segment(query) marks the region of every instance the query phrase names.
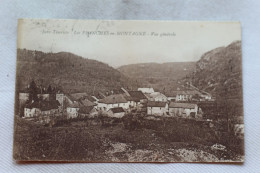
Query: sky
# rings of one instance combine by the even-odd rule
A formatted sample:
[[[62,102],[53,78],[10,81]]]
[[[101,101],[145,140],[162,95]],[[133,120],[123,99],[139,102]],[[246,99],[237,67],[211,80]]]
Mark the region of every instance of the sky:
[[[176,62],[197,61],[206,52],[218,47],[226,46],[234,41],[241,40],[241,27],[239,22],[202,22],[180,21],[176,22],[170,21],[127,21],[81,20],[53,20],[47,19],[20,19],[18,23],[18,36],[17,47],[22,49],[37,50],[45,52],[70,52],[85,58],[94,59],[108,64],[114,67],[130,64],[155,62],[157,63]]]

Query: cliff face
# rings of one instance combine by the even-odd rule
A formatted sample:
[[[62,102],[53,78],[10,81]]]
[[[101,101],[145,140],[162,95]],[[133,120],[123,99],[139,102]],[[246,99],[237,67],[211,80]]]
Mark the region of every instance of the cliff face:
[[[225,111],[225,113],[234,115],[234,116],[238,115],[242,116],[243,110],[242,80],[242,60],[241,41],[237,41],[232,43],[226,47],[220,47],[205,53],[201,58],[196,64],[196,68],[194,72],[190,75],[188,80],[192,82],[193,85],[200,89],[208,92],[213,94],[216,98],[217,103],[224,109],[229,109]]]
[[[204,54],[201,58],[196,64],[196,68],[191,76],[193,85],[194,85],[203,90],[207,91],[216,95],[217,96],[225,96],[225,94],[227,98],[238,98],[242,97],[242,75],[241,42],[237,41],[238,42],[234,42],[226,47],[217,48]]]

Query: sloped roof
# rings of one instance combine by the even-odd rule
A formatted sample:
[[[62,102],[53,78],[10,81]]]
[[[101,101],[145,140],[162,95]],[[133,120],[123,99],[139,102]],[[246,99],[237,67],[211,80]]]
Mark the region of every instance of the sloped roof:
[[[134,101],[138,102],[139,100],[136,98],[134,98],[130,96],[124,95],[125,99],[128,101]]]
[[[81,113],[89,114],[94,108],[93,106],[83,106],[85,107],[81,107],[78,112]]]
[[[104,99],[105,97],[105,95],[103,93],[99,92],[100,93],[93,95],[98,99]]]
[[[152,98],[163,97],[167,97],[165,95],[159,92],[153,92],[155,93],[151,93],[150,95]]]
[[[147,99],[151,99],[152,97],[149,95],[151,94],[145,93],[144,94]]]
[[[154,89],[152,88],[138,88],[138,91],[140,91],[144,93],[153,93],[154,91]]]
[[[111,108],[110,111],[112,111],[114,113],[118,113],[125,112],[123,108],[122,107],[118,107],[116,108]]]
[[[169,108],[179,108],[194,109],[196,105],[197,104],[187,103],[182,103],[172,102],[169,104]]]
[[[86,97],[89,101],[94,102],[97,100],[91,96],[88,96]]]
[[[76,101],[76,100],[72,95],[68,94],[64,95],[71,101]]]
[[[165,102],[152,101],[148,101],[147,106],[148,107],[165,107],[167,103]]]
[[[146,99],[146,96],[140,91],[128,91],[128,92],[130,96],[131,97],[135,100],[139,101],[143,99]]]
[[[111,104],[123,103],[127,103],[127,101],[125,97],[121,94],[115,94],[117,95],[112,95],[108,96],[103,99],[99,101],[100,103]]]
[[[78,101],[74,101],[71,105],[70,103],[68,107],[75,108],[80,108],[81,106],[81,105]]]
[[[71,93],[73,94],[69,94],[75,99],[78,100],[83,98],[87,96],[87,94],[85,93]]]
[[[92,102],[87,99],[82,99],[79,101],[82,105],[83,106],[95,106],[96,104]]]

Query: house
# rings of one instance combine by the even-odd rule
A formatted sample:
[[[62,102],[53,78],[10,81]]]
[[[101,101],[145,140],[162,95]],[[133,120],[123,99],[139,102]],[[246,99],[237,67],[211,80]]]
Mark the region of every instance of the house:
[[[134,106],[140,105],[142,103],[146,103],[147,101],[147,99],[145,95],[140,91],[128,91],[129,97],[133,99],[132,100],[130,99],[132,102],[130,102],[130,104],[131,106],[133,101]]]
[[[176,97],[179,91],[172,91],[166,94],[167,98],[167,100],[171,102],[172,101],[176,101]]]
[[[163,94],[159,92],[154,92],[150,94],[150,101],[163,102],[167,102],[168,100],[168,98]]]
[[[59,106],[61,106],[57,100],[53,101],[47,101],[43,100],[45,101],[34,101],[26,105],[24,109],[24,117],[28,118],[31,117],[37,117],[41,115],[59,115],[61,107]]]
[[[75,101],[72,103],[70,103],[66,109],[67,114],[67,118],[74,118],[78,117],[78,112],[81,106],[79,102]]]
[[[69,94],[76,100],[78,100],[83,99],[88,96],[87,93],[83,92],[81,93],[75,93]]]
[[[84,99],[79,100],[79,103],[82,105],[80,106],[87,107],[93,107],[97,108],[97,104],[90,101],[86,98]]]
[[[98,112],[97,109],[93,106],[83,106],[85,107],[81,107],[78,112],[79,117],[83,118],[86,117],[92,118],[96,116],[97,114],[98,116]]]
[[[109,111],[107,113],[108,116],[118,118],[122,118],[125,114],[125,112],[123,108],[121,107],[115,107],[117,108],[113,108],[109,109]]]
[[[152,88],[138,88],[138,91],[140,91],[145,94],[150,94],[154,92],[154,89]]]
[[[169,115],[173,116],[177,116],[187,118],[196,118],[198,111],[198,106],[197,104],[187,103],[170,102],[169,107]]]
[[[29,100],[30,97],[29,90],[28,88],[27,90],[25,90],[19,93],[18,100],[19,98],[19,113],[20,115],[23,111],[24,113],[24,107]]]
[[[103,99],[99,100],[98,104],[97,106],[99,110],[107,111],[108,110],[112,108],[121,107],[125,109],[128,109],[129,107],[129,103],[125,97],[121,94],[115,94],[117,95],[112,95],[108,96]]]
[[[179,101],[189,101],[195,99],[199,100],[199,98],[201,95],[201,93],[199,91],[195,90],[189,90],[185,91],[172,91],[173,95],[172,96],[176,95],[176,99],[174,100]]]
[[[64,93],[56,93],[56,99],[60,104],[62,108],[63,109],[65,97]]]
[[[168,109],[168,104],[165,102],[152,101],[148,101],[147,106],[147,114],[150,115],[158,115],[160,116],[167,115]]]

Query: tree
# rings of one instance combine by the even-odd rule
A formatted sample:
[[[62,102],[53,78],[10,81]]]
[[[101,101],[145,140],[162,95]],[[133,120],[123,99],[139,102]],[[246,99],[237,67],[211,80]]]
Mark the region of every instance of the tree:
[[[52,93],[52,89],[51,85],[49,85],[47,91],[48,94],[51,94]]]
[[[34,100],[34,101],[38,100],[37,93],[37,87],[35,82],[33,81],[35,80],[32,80],[29,87],[29,99],[30,101]]]

